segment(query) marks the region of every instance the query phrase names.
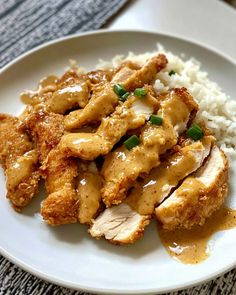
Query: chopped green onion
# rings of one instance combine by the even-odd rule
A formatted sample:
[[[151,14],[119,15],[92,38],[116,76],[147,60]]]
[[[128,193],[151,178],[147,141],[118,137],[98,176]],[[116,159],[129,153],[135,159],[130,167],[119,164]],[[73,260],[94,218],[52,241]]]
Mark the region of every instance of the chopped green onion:
[[[120,99],[122,102],[126,101],[126,100],[130,94],[130,92],[127,92],[121,96]]]
[[[193,124],[187,131],[187,133],[186,133],[189,138],[191,138],[196,141],[200,139],[204,136],[204,133],[201,127],[197,124]]]
[[[151,124],[158,125],[160,126],[161,124],[162,126],[163,118],[160,117],[156,115],[151,115],[149,119],[149,122],[150,120]]]
[[[122,97],[122,95],[123,95],[127,92],[121,84],[115,84],[113,87],[114,92],[120,97]]]
[[[136,88],[134,91],[134,95],[140,97],[146,96],[147,92],[148,92],[147,89],[143,88]]]
[[[169,76],[171,76],[177,73],[173,70],[172,69],[169,73]]]
[[[135,136],[137,135],[133,135],[127,139],[124,143],[125,147],[129,150],[130,150],[138,145],[139,145],[140,141],[139,137]]]

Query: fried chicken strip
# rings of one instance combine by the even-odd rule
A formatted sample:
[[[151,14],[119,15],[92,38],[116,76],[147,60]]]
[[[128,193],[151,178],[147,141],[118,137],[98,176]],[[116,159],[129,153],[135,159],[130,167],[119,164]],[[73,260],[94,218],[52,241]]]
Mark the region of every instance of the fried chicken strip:
[[[163,97],[160,103],[160,108],[157,114],[163,118],[163,124],[159,126],[148,123],[143,127],[140,137],[141,144],[130,150],[128,150],[123,146],[117,149],[106,157],[102,170],[102,175],[105,181],[101,191],[103,200],[107,207],[111,206],[113,204],[119,204],[126,196],[127,191],[133,184],[138,177],[149,173],[151,169],[159,165],[160,164],[159,155],[163,154],[169,149],[176,145],[179,134],[184,131],[191,117],[193,117],[199,107],[184,87],[180,89],[175,89],[171,91]]]
[[[157,218],[161,223],[164,229],[171,230],[178,228],[184,228],[189,229],[195,225],[203,225],[206,219],[223,204],[228,191],[228,161],[224,153],[215,145],[213,148],[209,157],[203,166],[193,175],[185,179],[181,186],[173,192],[171,196],[164,201],[160,206],[155,209],[155,213]]]
[[[57,89],[48,100],[46,103],[46,106],[48,111],[60,114],[64,114],[66,111],[76,107],[84,108],[87,104],[89,100],[91,85],[90,80],[87,75],[78,74],[74,70],[70,70],[65,73],[57,82]]]
[[[167,66],[168,61],[165,55],[161,54],[158,55],[153,57],[149,60],[147,62],[140,70],[138,70],[131,75],[128,79],[121,83],[124,88],[130,91],[132,91],[136,89],[137,88],[141,87],[145,84],[150,84],[154,79],[157,73],[159,72]]]
[[[47,158],[43,168],[43,174],[45,179],[45,183],[46,189],[49,195],[42,203],[41,210],[41,214],[43,218],[47,223],[51,225],[55,225],[71,223],[76,223],[78,219],[77,217],[79,208],[79,203],[76,191],[75,183],[75,179],[78,175],[78,164],[76,160],[71,158],[67,158],[63,155],[59,149],[55,148],[56,149],[52,149]]]
[[[108,240],[113,243],[125,244],[132,243],[141,238],[144,232],[145,228],[149,223],[154,212],[156,205],[160,203],[169,195],[171,191],[180,181],[200,167],[210,151],[211,145],[214,140],[213,136],[205,136],[202,141],[195,142],[181,148],[175,153],[162,162],[159,167],[153,169],[147,178],[141,181],[136,183],[129,196],[125,199],[124,203],[108,208],[95,219],[89,231],[92,236],[96,238],[99,238],[103,236]]]
[[[32,136],[34,140],[37,144],[37,148],[39,160],[41,164],[46,160],[47,156],[52,149],[55,148],[60,141],[62,136],[64,132],[63,120],[64,120],[62,115],[53,113],[49,113],[46,111],[41,109],[41,110],[32,112],[27,116],[26,121],[26,125]]]
[[[21,100],[26,104],[43,108],[50,112],[62,114],[71,109],[77,107],[83,108],[88,102],[90,94],[91,83],[89,77],[86,75],[79,74],[73,70],[69,70],[59,79],[55,76],[50,76],[45,78],[41,80],[38,86],[37,90],[33,91],[29,90],[24,91],[21,95]]]
[[[18,118],[8,115],[0,114],[0,159],[6,175],[7,197],[12,203],[15,210],[19,211],[29,203],[38,190],[38,183],[40,177],[37,164],[38,160],[37,153],[27,134],[23,129],[22,122]]]
[[[93,93],[89,102],[83,110],[77,110],[73,112],[66,116],[65,123],[66,129],[69,130],[76,128],[79,128],[86,124],[93,122],[102,121],[100,120],[113,112],[119,101],[119,97],[115,93],[113,90],[113,84],[119,83],[123,85],[127,91],[131,91],[138,87],[141,87],[145,84],[151,83],[157,73],[165,67],[167,63],[167,58],[163,55],[159,55],[149,60],[140,70],[134,70],[129,68],[129,64],[122,68],[115,75],[111,81],[111,83],[106,83],[100,84],[94,89]]]
[[[142,126],[154,111],[158,109],[159,104],[156,98],[154,98],[150,93],[146,95],[145,100],[132,96],[125,102],[116,108],[115,112],[109,117],[102,119],[101,125],[98,128],[96,133],[75,133],[65,134],[62,138],[60,144],[60,149],[66,154],[70,156],[78,157],[85,160],[93,160],[99,156],[108,154],[116,143],[126,134],[128,130],[136,129]]]
[[[102,181],[101,177],[94,162],[79,162],[75,159],[71,158],[66,158],[59,149],[54,149],[49,154],[44,172],[46,189],[49,194],[49,196],[42,202],[41,213],[45,221],[50,225],[59,225],[79,222],[83,224],[90,224],[92,219],[97,213],[100,207],[101,199],[100,188],[101,190]]]

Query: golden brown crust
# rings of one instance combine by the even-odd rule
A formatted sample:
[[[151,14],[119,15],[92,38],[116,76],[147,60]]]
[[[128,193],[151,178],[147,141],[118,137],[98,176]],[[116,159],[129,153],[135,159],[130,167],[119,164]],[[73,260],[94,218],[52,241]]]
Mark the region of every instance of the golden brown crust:
[[[183,204],[179,204],[172,207],[166,208],[161,205],[160,207],[157,207],[155,211],[157,219],[162,223],[163,228],[169,230],[173,230],[177,228],[183,228],[190,229],[196,225],[203,225],[208,217],[210,217],[216,210],[220,208],[224,201],[227,195],[228,191],[228,175],[229,167],[228,160],[223,151],[220,151],[223,162],[223,169],[220,170],[213,183],[208,187],[203,186],[199,188],[193,196],[190,197],[193,199],[187,199]],[[186,178],[185,182],[189,180]]]
[[[128,91],[134,90],[139,87],[143,87],[144,84],[150,84],[154,79],[157,73],[159,72],[167,66],[168,61],[165,55],[161,54],[158,55],[153,57],[140,69],[135,72],[125,81],[121,83],[125,89],[130,90]]]
[[[180,96],[172,91],[168,92],[162,100],[159,112],[163,119],[163,124],[158,127],[147,122],[142,129],[140,136],[140,144],[131,150],[128,150],[123,146],[115,150],[106,157],[101,173],[104,178],[104,184],[101,191],[103,200],[107,207],[121,203],[123,199],[126,199],[127,190],[132,187],[138,176],[143,177],[149,173],[152,168],[157,167],[160,163],[159,156],[171,148],[177,143],[178,135],[175,129],[176,126],[181,125],[185,128],[189,120],[189,116],[196,104],[189,101],[194,99],[187,93],[185,89],[180,89]]]
[[[13,188],[8,188],[7,194],[7,198],[11,201],[13,206],[16,211],[21,211],[21,209],[30,203],[32,199],[38,192],[38,185],[40,177],[40,171],[36,169],[29,177],[25,179],[17,186]]]
[[[57,225],[67,223],[75,223],[78,219],[77,217],[79,204],[76,192],[75,187],[74,181],[78,174],[78,170],[77,163],[76,159],[68,158],[61,154],[60,150],[54,148],[49,154],[45,163],[44,167],[42,167],[42,172],[45,179],[45,183],[46,189],[49,195],[46,199],[42,202],[41,213],[44,219],[48,224],[53,225]]]
[[[202,225],[205,223],[206,219],[210,217],[216,210],[220,208],[224,201],[228,193],[228,169],[229,171],[228,160],[222,150],[221,152],[224,159],[224,169],[220,173],[212,186],[205,191],[204,190],[200,192],[198,201],[195,207],[190,207],[180,214],[183,214],[185,221],[182,225],[185,228],[189,229],[196,225]]]
[[[56,225],[75,223],[78,222],[79,201],[74,189],[68,182],[62,189],[52,193],[43,201],[40,213],[47,224],[55,226]]]
[[[33,197],[38,191],[38,183],[40,178],[40,174],[38,170],[38,159],[33,149],[33,145],[23,127],[22,122],[18,118],[8,115],[0,114],[0,159],[6,175],[7,197],[12,203],[15,210],[19,211],[30,202]]]
[[[33,149],[33,145],[24,129],[21,121],[17,118],[10,115],[4,114],[0,114],[0,160],[2,165],[4,169],[13,161],[14,162],[16,158],[22,155],[32,149]]]
[[[184,103],[188,106],[190,110],[195,112],[195,115],[200,107],[198,105],[185,87],[181,87],[183,88],[174,88],[173,90],[175,94],[179,96]]]
[[[26,125],[33,137],[35,142],[37,143],[37,147],[39,156],[40,163],[42,164],[51,150],[56,147],[60,140],[64,132],[63,117],[62,115],[53,113],[49,113],[45,110],[33,111],[27,118],[26,121]]]

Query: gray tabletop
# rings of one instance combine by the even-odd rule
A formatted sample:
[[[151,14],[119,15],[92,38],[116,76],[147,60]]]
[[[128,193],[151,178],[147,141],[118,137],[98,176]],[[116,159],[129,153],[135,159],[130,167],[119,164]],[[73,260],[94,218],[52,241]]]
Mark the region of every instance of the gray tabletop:
[[[78,32],[97,29],[106,24],[112,28],[118,28],[125,24],[125,19],[129,13],[138,13],[137,10],[132,12],[129,6],[135,4],[140,5],[140,1],[114,0],[29,0],[1,0],[0,11],[0,68],[22,53],[42,43],[59,37]],[[54,295],[61,294],[86,294],[88,293],[78,292],[57,286],[43,281],[27,273],[0,256],[0,295],[5,294],[23,295],[28,294],[32,295],[39,294],[50,294]],[[215,295],[222,294],[226,295],[236,294],[236,271],[232,270],[219,278],[205,284],[183,291],[171,293],[172,295],[177,294],[182,295],[186,294],[193,295],[199,294],[203,295],[210,294]],[[235,53],[229,44],[227,54],[232,57]],[[125,9],[121,7],[127,2],[132,2]],[[120,18],[116,16],[121,8]],[[228,14],[227,8],[223,13]],[[119,23],[123,17],[123,23]],[[182,5],[185,1],[181,0]],[[227,1],[232,3],[235,1]],[[229,15],[233,15],[230,11]],[[70,18],[70,22],[66,21]],[[231,31],[235,30],[236,26]]]

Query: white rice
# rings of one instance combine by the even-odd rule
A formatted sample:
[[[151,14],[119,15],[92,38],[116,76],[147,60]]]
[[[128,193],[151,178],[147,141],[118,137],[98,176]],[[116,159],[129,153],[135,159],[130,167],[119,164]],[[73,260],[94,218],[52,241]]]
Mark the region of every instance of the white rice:
[[[167,56],[168,64],[166,68],[157,75],[157,79],[154,84],[155,91],[160,91],[175,87],[186,87],[193,97],[198,103],[200,108],[195,121],[204,121],[207,127],[209,127],[213,131],[219,145],[225,152],[229,156],[236,157],[236,153],[235,149],[236,143],[236,101],[230,99],[215,82],[209,80],[207,72],[201,71],[201,66],[200,62],[193,58],[185,61],[179,57],[168,51],[166,51],[162,45],[158,44],[156,52],[148,52],[143,54],[135,55],[131,52],[126,56],[120,55],[115,56],[110,62],[100,60],[98,65],[96,67],[105,69],[119,66],[123,61],[128,60],[134,61],[141,66],[145,63],[146,60],[158,53],[163,53]],[[177,73],[170,76],[169,71],[173,70]]]

